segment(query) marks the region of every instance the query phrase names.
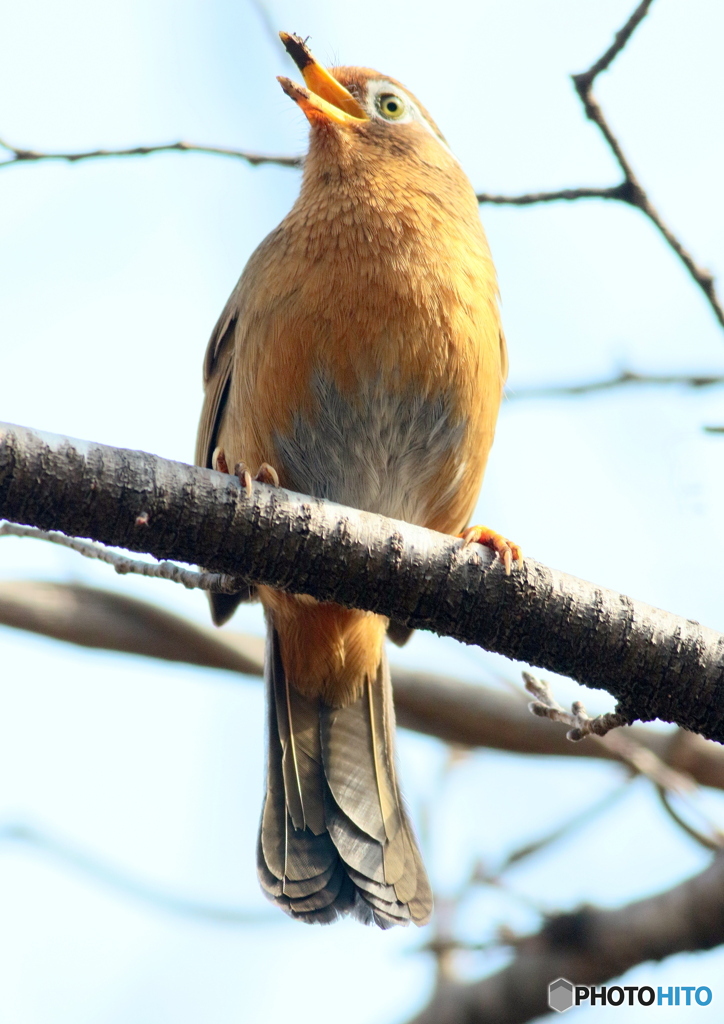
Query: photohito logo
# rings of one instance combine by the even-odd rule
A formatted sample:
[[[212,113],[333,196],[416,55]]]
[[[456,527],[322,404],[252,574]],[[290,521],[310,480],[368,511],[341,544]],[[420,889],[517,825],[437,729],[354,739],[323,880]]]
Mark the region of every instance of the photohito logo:
[[[609,1006],[635,1005],[646,1006],[708,1006],[712,1001],[712,990],[706,986],[671,986],[667,988],[646,986],[595,986],[575,985],[567,979],[559,978],[549,984],[548,991],[548,1006],[557,1012],[563,1012],[574,1006],[579,1006],[583,1004]]]

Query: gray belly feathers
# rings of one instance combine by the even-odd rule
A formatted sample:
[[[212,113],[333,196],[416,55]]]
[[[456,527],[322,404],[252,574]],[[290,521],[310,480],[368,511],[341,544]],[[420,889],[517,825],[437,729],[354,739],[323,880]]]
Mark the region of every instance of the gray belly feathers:
[[[421,522],[429,504],[438,504],[448,490],[454,491],[465,469],[462,460],[444,482],[439,479],[441,468],[452,450],[459,450],[466,424],[453,416],[450,398],[443,392],[433,398],[410,392],[393,393],[378,380],[369,381],[351,396],[343,395],[331,380],[317,373],[311,383],[317,406],[309,417],[296,416],[290,435],[277,435],[275,439],[279,464],[286,472],[290,488],[357,508],[412,522]]]

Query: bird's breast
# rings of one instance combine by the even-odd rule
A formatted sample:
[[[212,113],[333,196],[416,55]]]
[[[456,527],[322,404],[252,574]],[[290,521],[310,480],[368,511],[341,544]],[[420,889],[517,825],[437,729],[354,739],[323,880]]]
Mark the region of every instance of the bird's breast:
[[[309,382],[311,398],[302,411],[294,412],[289,429],[275,432],[274,445],[282,475],[292,489],[394,518],[423,523],[429,518],[429,509],[458,487],[466,465],[466,420],[457,414],[455,397],[443,387],[432,396],[409,386],[400,388],[380,375],[359,382],[356,390],[343,390],[330,374],[316,368]]]
[[[238,441],[238,459],[274,462],[284,486],[384,515],[452,532],[463,527],[477,495],[497,416],[503,377],[495,276],[479,222],[437,232],[434,217],[376,221],[370,204],[348,210],[337,207],[335,217],[323,223],[321,211],[302,208],[263,245],[244,278],[233,397],[228,417],[229,437]]]

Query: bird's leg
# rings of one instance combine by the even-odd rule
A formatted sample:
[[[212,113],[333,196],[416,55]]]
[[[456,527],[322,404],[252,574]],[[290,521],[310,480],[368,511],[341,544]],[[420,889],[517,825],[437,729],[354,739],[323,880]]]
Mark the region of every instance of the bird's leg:
[[[511,575],[512,561],[523,561],[521,548],[500,534],[484,526],[477,525],[468,527],[459,535],[462,539],[464,547],[472,543],[479,543],[492,549],[503,563],[507,575]]]

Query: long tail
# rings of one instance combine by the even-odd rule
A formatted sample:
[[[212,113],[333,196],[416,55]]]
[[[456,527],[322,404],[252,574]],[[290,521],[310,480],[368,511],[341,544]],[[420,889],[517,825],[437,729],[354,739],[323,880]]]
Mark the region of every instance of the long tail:
[[[336,709],[297,693],[286,677],[280,654],[277,633],[270,622],[266,665],[268,712],[267,788],[261,819],[257,857],[259,880],[268,897],[294,918],[310,923],[328,923],[347,913],[383,928],[412,921],[419,926],[429,921],[433,897],[421,858],[398,788],[394,760],[394,714],[389,670],[384,652],[376,679],[369,681],[362,696],[352,705]]]

